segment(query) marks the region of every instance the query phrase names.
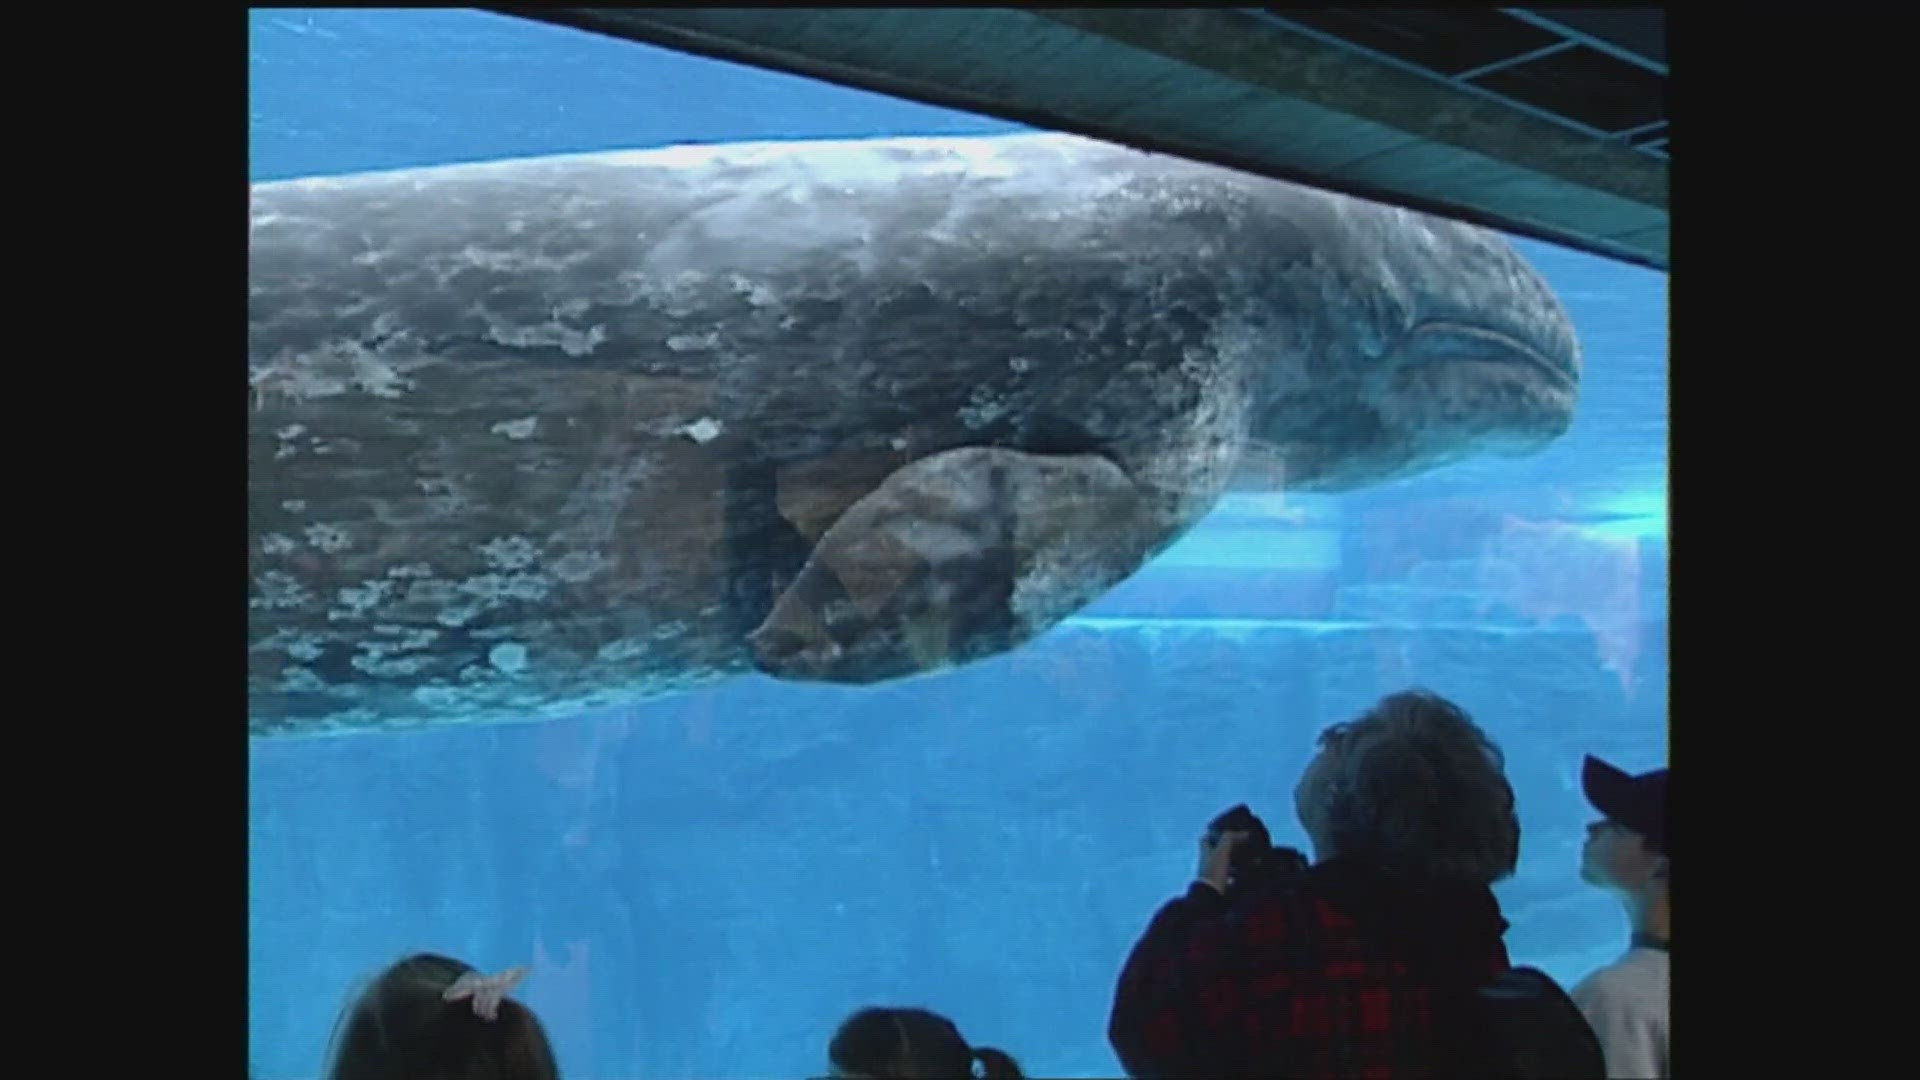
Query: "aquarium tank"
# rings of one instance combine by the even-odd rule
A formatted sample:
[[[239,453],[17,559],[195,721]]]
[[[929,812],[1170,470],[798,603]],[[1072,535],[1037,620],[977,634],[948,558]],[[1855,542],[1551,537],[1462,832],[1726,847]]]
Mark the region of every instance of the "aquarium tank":
[[[862,686],[792,683],[754,675],[551,720],[249,740],[249,1060],[254,1080],[318,1077],[339,1010],[365,980],[408,952],[444,952],[488,969],[528,968],[517,995],[546,1022],[566,1077],[594,1080],[819,1076],[834,1027],[864,1004],[924,1005],[952,1017],[972,1041],[1009,1049],[1033,1076],[1118,1076],[1105,1028],[1116,974],[1149,916],[1191,881],[1198,832],[1219,810],[1243,800],[1266,817],[1278,841],[1304,847],[1289,795],[1319,730],[1404,687],[1427,687],[1460,702],[1502,745],[1525,833],[1518,873],[1498,885],[1512,955],[1570,985],[1624,948],[1628,926],[1616,903],[1580,881],[1582,755],[1595,753],[1633,772],[1667,763],[1668,276],[1527,239],[1513,239],[1570,312],[1585,358],[1578,412],[1567,434],[1530,457],[1481,456],[1342,494],[1237,491],[1139,572],[1023,647],[934,676]],[[733,141],[1003,134],[1014,124],[473,10],[272,10],[250,13],[250,171],[255,182],[566,153]]]

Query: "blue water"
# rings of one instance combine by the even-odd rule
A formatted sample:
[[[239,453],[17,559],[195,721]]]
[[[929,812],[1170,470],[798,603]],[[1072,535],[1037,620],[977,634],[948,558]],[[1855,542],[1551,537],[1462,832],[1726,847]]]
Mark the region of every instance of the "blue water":
[[[1624,918],[1575,875],[1585,810],[1576,785],[1580,754],[1594,751],[1636,771],[1666,762],[1667,276],[1532,242],[1519,243],[1567,302],[1587,353],[1582,409],[1570,434],[1526,460],[1485,459],[1340,498],[1236,498],[1173,550],[1071,623],[1019,652],[941,677],[867,690],[779,685],[758,679],[562,723],[252,745],[250,800],[250,1054],[257,1080],[318,1076],[329,1028],[353,984],[409,950],[435,949],[493,968],[531,964],[521,997],[546,1019],[569,1078],[794,1077],[819,1072],[832,1026],[862,1003],[922,1003],[953,1016],[970,1038],[1012,1050],[1035,1076],[1117,1075],[1103,1032],[1113,978],[1147,916],[1191,877],[1195,833],[1214,812],[1243,798],[1268,815],[1278,840],[1302,843],[1287,796],[1317,729],[1413,682],[1457,698],[1505,745],[1526,831],[1520,873],[1501,887],[1514,955],[1570,982],[1622,947]],[[1008,131],[1011,125],[473,11],[274,11],[252,13],[252,176],[258,179],[686,141]]]

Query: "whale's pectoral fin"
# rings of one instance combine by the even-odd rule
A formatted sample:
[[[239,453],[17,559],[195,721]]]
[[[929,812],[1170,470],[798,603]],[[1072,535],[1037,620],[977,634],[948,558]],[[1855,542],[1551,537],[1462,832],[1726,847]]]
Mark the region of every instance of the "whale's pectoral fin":
[[[965,448],[918,460],[898,469],[853,505],[822,536],[806,564],[749,638],[760,670],[781,679],[864,684],[938,670],[1010,650],[1044,631],[1132,574],[1168,537],[1168,528],[1133,481],[1113,462],[1095,455],[1049,456],[1002,449]]]

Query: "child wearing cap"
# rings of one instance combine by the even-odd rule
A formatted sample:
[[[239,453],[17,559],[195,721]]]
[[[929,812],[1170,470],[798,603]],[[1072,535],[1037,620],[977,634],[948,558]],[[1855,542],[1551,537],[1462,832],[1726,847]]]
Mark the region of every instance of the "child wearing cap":
[[[1587,800],[1602,816],[1589,827],[1580,874],[1586,882],[1615,894],[1625,906],[1633,929],[1630,947],[1622,957],[1592,973],[1571,991],[1602,1043],[1611,1080],[1645,1080],[1669,1077],[1669,864],[1666,828],[1667,769],[1632,775],[1589,755],[1583,765],[1582,782]]]

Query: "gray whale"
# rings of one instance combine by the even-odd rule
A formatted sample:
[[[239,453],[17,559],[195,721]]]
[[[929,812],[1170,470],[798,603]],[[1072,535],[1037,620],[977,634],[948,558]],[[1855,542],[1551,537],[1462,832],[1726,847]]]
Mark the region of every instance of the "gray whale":
[[[782,679],[859,684],[932,672],[1016,648],[1101,595],[1182,536],[1232,487],[1336,491],[1421,472],[1469,455],[1533,453],[1569,427],[1580,381],[1579,344],[1550,288],[1497,233],[1337,195],[1058,133],[1007,136],[715,145],[494,162],[257,184],[251,190],[249,305],[249,731],[261,736],[549,717],[671,692],[754,671]]]

